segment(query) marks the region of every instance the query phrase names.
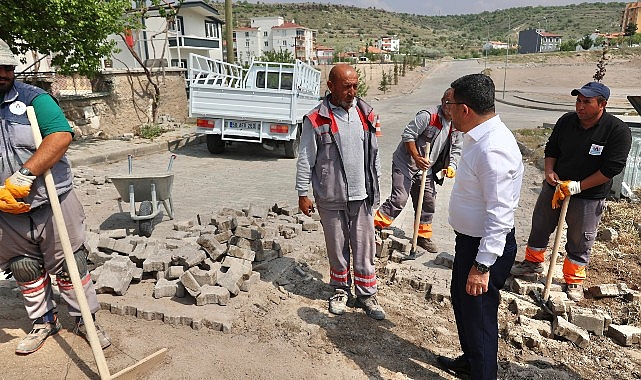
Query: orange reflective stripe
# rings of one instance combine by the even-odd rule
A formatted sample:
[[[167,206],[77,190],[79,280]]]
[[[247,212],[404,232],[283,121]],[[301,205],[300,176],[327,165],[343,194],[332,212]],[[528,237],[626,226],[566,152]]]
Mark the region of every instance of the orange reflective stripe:
[[[581,284],[585,280],[586,276],[586,267],[575,263],[566,258],[563,265],[563,271],[564,279],[567,284]]]
[[[425,238],[431,238],[432,236],[432,224],[419,224],[418,235],[419,236]]]
[[[529,246],[526,246],[526,251],[525,260],[528,261],[536,263],[541,263],[545,261],[545,253],[546,249],[533,248]]]
[[[392,224],[393,220],[393,219],[389,217],[379,210],[376,211],[374,218],[374,225],[375,227],[386,228]]]

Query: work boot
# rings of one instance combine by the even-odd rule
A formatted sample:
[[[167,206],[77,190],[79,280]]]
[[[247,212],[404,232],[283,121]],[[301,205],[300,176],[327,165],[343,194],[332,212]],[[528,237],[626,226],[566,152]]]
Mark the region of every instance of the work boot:
[[[349,293],[343,289],[335,289],[335,293],[329,300],[329,312],[336,315],[341,315],[345,313],[347,305],[347,302],[349,298]]]
[[[511,269],[510,273],[515,276],[522,276],[530,274],[540,274],[544,272],[544,267],[542,263],[533,262],[525,260],[521,262],[515,263]]]
[[[438,249],[436,245],[430,238],[426,238],[418,236],[417,241],[417,245],[422,248],[426,250],[428,252],[434,253],[438,252]]]
[[[99,325],[94,323],[98,339],[100,345],[103,350],[111,345],[110,339],[108,335]],[[87,335],[87,331],[84,323],[81,319],[76,325],[73,331],[74,333],[89,342]]]
[[[372,295],[370,296],[358,296],[355,303],[355,307],[358,307],[364,309],[367,315],[372,318],[377,320],[381,320],[385,319],[385,313],[382,307],[378,303],[376,295]]]
[[[32,330],[19,343],[15,350],[16,354],[24,355],[32,353],[42,347],[47,337],[56,334],[62,327],[62,326],[58,319],[56,314],[54,314],[53,322],[45,322],[42,316],[34,321]]]
[[[584,298],[584,293],[582,284],[578,283],[580,284],[567,284],[566,287],[566,293],[569,299],[575,302],[579,302],[583,300]]]
[[[463,379],[468,379],[471,375],[471,366],[467,358],[463,355],[453,359],[443,356],[437,356],[437,361],[438,365],[449,373],[457,377]]]

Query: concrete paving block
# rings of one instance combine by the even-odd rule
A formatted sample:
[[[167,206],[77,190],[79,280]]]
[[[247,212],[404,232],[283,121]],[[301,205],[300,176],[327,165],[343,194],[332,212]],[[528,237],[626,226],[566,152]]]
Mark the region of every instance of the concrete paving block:
[[[636,290],[631,290],[631,288],[628,292],[623,295],[624,299],[630,302],[640,302],[641,300],[641,292],[640,292]]]
[[[407,254],[410,252],[411,248],[411,241],[408,239],[401,238],[394,236],[389,236],[389,240],[393,243],[391,243],[391,248],[394,250],[400,251],[402,253]]]
[[[213,260],[217,260],[225,254],[227,247],[221,243],[215,235],[206,234],[200,236],[197,241],[197,242],[206,252],[209,257]],[[229,233],[231,237],[231,233],[229,232]]]
[[[229,245],[226,253],[229,257],[230,256],[251,261],[249,262],[254,261],[255,257],[255,252],[250,249],[246,248],[241,248],[237,246],[233,245]]]
[[[101,266],[102,265],[113,258],[112,254],[99,251],[90,251],[88,255],[88,259],[89,261],[97,266]]]
[[[612,319],[608,313],[602,310],[585,308],[574,306],[570,309],[569,322],[586,330],[593,333],[598,336],[602,336],[612,322]]]
[[[257,283],[260,279],[260,273],[255,271],[252,271],[252,272],[248,279],[244,280],[239,287],[241,291],[245,292],[249,292],[252,286]]]
[[[186,270],[192,267],[197,265],[203,261],[207,258],[207,253],[199,246],[193,246],[189,245],[177,250],[173,251],[171,264],[176,265],[181,265]]]
[[[126,239],[122,239],[120,240],[115,240],[114,244],[112,248],[112,251],[124,255],[128,255],[132,253],[134,249],[134,247],[130,242],[125,240]]]
[[[520,325],[536,330],[542,336],[546,338],[553,338],[552,323],[546,320],[540,320],[529,318],[522,315],[518,317],[518,321]]]
[[[102,237],[106,237],[116,239],[122,239],[126,237],[127,237],[127,230],[123,228],[121,229],[117,229],[100,231],[100,236]]]
[[[220,232],[232,230],[236,229],[237,225],[237,217],[233,215],[216,215],[212,220],[213,224],[217,227]]]
[[[446,252],[442,252],[438,254],[434,260],[434,264],[439,265],[440,265],[449,269],[452,269],[453,267],[454,256]]]
[[[215,320],[212,318],[203,318],[201,321],[203,326],[213,330],[216,331],[222,331],[223,325],[223,323]]]
[[[191,236],[191,233],[188,231],[171,231],[167,233],[166,239],[171,240],[175,240],[180,241],[187,238]]]
[[[233,236],[233,232],[230,230],[225,230],[220,232],[219,232],[214,235],[215,239],[219,241],[221,243],[227,243],[232,236]]]
[[[580,348],[586,348],[590,342],[589,335],[588,331],[569,322],[561,316],[556,316],[553,321],[553,333],[557,336],[562,337],[569,341],[573,343]]]
[[[181,265],[171,265],[166,273],[166,279],[169,280],[173,280],[177,279],[183,274],[185,270],[183,266]]]
[[[160,279],[155,284],[152,296],[157,299],[167,297],[172,297],[176,296],[177,290],[178,292],[179,280],[178,279],[172,280]]]
[[[200,289],[201,287],[200,285],[194,277],[192,273],[188,271],[185,271],[180,277],[180,281],[185,288],[191,295],[195,297],[200,293]]]
[[[193,267],[189,269],[189,271],[197,282],[201,287],[207,285],[215,285],[217,281],[217,275],[220,269],[220,263],[217,263],[218,267],[207,270],[201,269],[197,267]]]
[[[144,310],[138,309],[137,314],[137,318],[139,319],[143,319],[149,321],[154,320],[158,320],[163,321],[164,319],[164,313],[158,311],[152,310]]]
[[[235,296],[239,293],[242,282],[251,276],[252,269],[251,262],[241,259],[229,256],[226,256],[222,263],[222,266],[218,274],[217,284],[228,289],[231,294]]]
[[[200,294],[196,298],[196,306],[202,306],[208,304],[217,304],[223,306],[227,305],[230,299],[230,292],[225,288],[221,286],[204,285],[201,289]]]
[[[534,303],[521,299],[517,298],[508,306],[508,309],[519,316],[525,316],[531,318],[537,317],[542,315],[542,311],[540,307]]]
[[[96,293],[111,293],[117,295],[125,295],[133,278],[133,270],[137,268],[134,263],[126,256],[116,256],[104,264],[101,268],[100,273],[94,286]]]
[[[194,225],[195,224],[193,220],[181,220],[183,221],[178,221],[174,222],[173,227],[174,231],[189,231]]]
[[[200,213],[198,214],[197,215],[197,220],[199,225],[204,226],[213,225],[214,218],[214,214],[212,213]]]
[[[246,209],[243,209],[243,211],[247,217],[252,218],[256,218],[263,219],[267,217],[268,210],[264,208],[251,203]]]
[[[614,297],[618,297],[621,293],[617,284],[602,284],[595,286],[591,286],[588,290],[594,298]]]
[[[202,227],[200,230],[200,235],[204,235],[209,234],[213,235],[214,234],[217,232],[217,228],[215,226],[211,225],[207,225],[205,226],[200,226]]]
[[[641,329],[637,327],[628,325],[623,325],[611,324],[607,330],[607,336],[614,340],[617,343],[623,346],[628,346],[637,345],[641,343]]]
[[[251,240],[235,235],[237,236],[232,236],[229,240],[229,244],[242,248],[251,250],[256,251],[262,250],[263,246],[262,239]]]
[[[269,249],[264,249],[259,252],[255,252],[254,262],[267,262],[277,258],[282,257],[282,255],[280,251]]]
[[[113,248],[116,242],[116,240],[112,238],[104,236],[100,236],[99,239],[97,247],[100,251],[104,252],[109,253],[113,252]]]
[[[144,260],[143,264],[143,268],[144,272],[149,272],[164,271],[168,270],[171,260],[172,252],[164,250],[160,250],[150,255]]]

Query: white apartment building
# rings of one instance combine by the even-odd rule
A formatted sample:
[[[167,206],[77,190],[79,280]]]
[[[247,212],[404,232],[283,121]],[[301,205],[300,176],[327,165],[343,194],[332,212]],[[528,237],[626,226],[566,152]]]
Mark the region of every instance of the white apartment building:
[[[317,62],[316,54],[314,46],[316,31],[304,27],[293,22],[285,22],[283,17],[278,16],[276,17],[262,17],[252,18],[249,27],[238,28],[234,30],[234,39],[237,63],[248,64],[253,59],[263,56],[264,52],[271,51],[277,52],[282,51],[289,51],[294,58],[307,62]]]
[[[393,52],[398,53],[400,49],[400,39],[396,36],[382,36],[376,43],[376,47],[382,50],[389,52]]]

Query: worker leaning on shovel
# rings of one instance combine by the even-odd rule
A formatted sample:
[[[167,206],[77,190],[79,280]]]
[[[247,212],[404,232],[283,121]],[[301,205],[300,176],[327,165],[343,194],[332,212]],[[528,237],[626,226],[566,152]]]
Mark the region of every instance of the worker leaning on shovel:
[[[51,275],[55,276],[63,300],[67,303],[70,315],[76,318],[74,332],[86,339],[86,331],[66,265],[60,237],[52,221],[53,212],[46,191],[43,175],[50,168],[54,180],[68,234],[89,306],[93,315],[100,309],[87,266],[87,252],[85,244],[84,210],[73,189],[73,176],[65,153],[73,138],[73,133],[61,109],[53,97],[42,89],[15,80],[14,71],[19,62],[4,41],[0,40],[0,146],[0,240],[2,244],[0,251],[0,268],[9,276],[13,275],[24,298],[27,314],[33,322],[33,328],[20,342],[15,350],[16,354],[29,354],[38,350],[49,336],[57,333],[62,327],[58,318],[54,298]],[[35,141],[27,114],[28,105],[34,108],[43,139],[40,147],[36,150]],[[96,325],[99,341],[103,349],[111,344],[105,332]]]
[[[411,195],[415,212],[420,212],[420,222],[418,226],[418,236],[416,240],[417,245],[429,252],[437,252],[437,245],[431,240],[432,234],[432,221],[435,210],[436,184],[442,185],[444,177],[453,178],[461,152],[462,134],[452,126],[448,105],[453,102],[452,95],[452,89],[447,89],[443,95],[439,106],[426,110],[422,110],[417,113],[414,119],[407,124],[401,135],[401,141],[393,154],[392,165],[392,191],[390,196],[380,207],[375,214],[374,223],[377,229],[387,228],[402,211]],[[427,171],[425,180],[422,204],[419,205],[420,193],[423,171]]]
[[[560,219],[559,201],[571,195],[566,214],[567,230],[566,256],[563,266],[563,273],[568,297],[575,301],[583,300],[583,289],[582,284],[586,277],[586,269],[599,224],[605,205],[605,198],[609,195],[614,177],[624,169],[631,146],[631,131],[625,123],[605,110],[610,93],[609,88],[600,82],[591,82],[571,91],[571,95],[576,97],[576,112],[566,113],[557,121],[545,147],[545,179],[532,215],[532,225],[526,249],[525,260],[513,266],[511,273],[516,276],[544,272],[543,262],[550,235],[558,225],[564,225]],[[551,269],[556,264],[551,262]]]

